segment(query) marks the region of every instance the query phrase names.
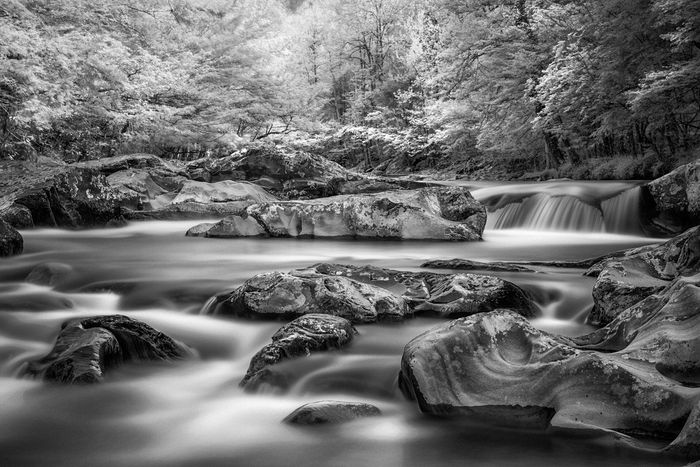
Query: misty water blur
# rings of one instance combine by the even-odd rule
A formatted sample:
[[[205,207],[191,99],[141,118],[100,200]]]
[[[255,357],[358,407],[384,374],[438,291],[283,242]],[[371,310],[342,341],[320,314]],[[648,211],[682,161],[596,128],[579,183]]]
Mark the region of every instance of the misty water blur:
[[[603,232],[507,229],[485,231],[484,241],[471,243],[276,239],[239,239],[219,240],[184,237],[184,232],[197,222],[135,222],[124,228],[80,231],[44,230],[25,231],[25,255],[0,261],[0,421],[0,465],[57,465],[289,465],[296,459],[308,465],[450,465],[457,462],[538,465],[543,463],[639,465],[649,454],[625,449],[604,433],[514,432],[423,418],[398,392],[396,382],[403,345],[441,320],[418,318],[399,323],[357,326],[360,334],[348,349],[290,361],[279,366],[294,378],[289,394],[244,394],[238,386],[252,356],[267,342],[281,323],[214,318],[198,313],[211,295],[234,288],[255,274],[275,270],[286,271],[322,262],[371,265],[416,271],[424,260],[460,258],[485,261],[576,260],[653,242],[650,238]],[[60,387],[18,377],[27,361],[48,353],[63,321],[72,317],[120,313],[142,320],[196,349],[201,359],[170,365],[126,365],[110,373],[105,384],[82,387]],[[531,292],[542,312],[532,323],[546,330],[571,335],[586,333],[585,316],[592,305],[590,294],[593,280],[582,276],[582,270],[539,267],[533,273],[495,273]],[[328,398],[371,402],[382,409],[384,416],[333,427],[298,429],[279,422],[302,403]],[[61,263],[69,266],[52,287],[30,284],[24,281],[33,268],[41,263]]]

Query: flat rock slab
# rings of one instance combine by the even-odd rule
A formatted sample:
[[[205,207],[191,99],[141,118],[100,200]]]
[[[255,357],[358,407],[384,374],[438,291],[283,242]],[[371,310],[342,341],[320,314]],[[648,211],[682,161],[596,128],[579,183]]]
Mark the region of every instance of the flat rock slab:
[[[370,404],[353,402],[325,400],[306,404],[298,408],[284,419],[283,422],[291,424],[302,425],[310,425],[343,423],[360,418],[376,416],[382,415],[380,409]]]
[[[295,201],[255,204],[249,207],[242,213],[213,226],[199,226],[189,231],[187,235],[208,236],[209,227],[217,233],[211,236],[232,238],[250,236],[250,232],[264,231],[264,235],[272,237],[323,238],[369,238],[431,240],[471,241],[480,240],[486,221],[485,208],[473,198],[468,190],[458,187],[440,187],[406,191],[396,191],[359,195],[345,195],[306,201]]]
[[[110,315],[90,318],[72,320],[64,323],[51,352],[43,358],[29,363],[26,369],[27,375],[41,378],[46,381],[67,384],[81,384],[102,382],[107,371],[126,362],[143,361],[173,361],[193,356],[194,352],[187,346],[158,331],[146,324],[121,315]]]
[[[264,347],[252,358],[248,369],[240,385],[248,391],[254,391],[264,385],[275,385],[279,382],[273,378],[274,373],[267,371],[269,367],[277,364],[285,360],[307,356],[315,352],[341,349],[352,341],[357,331],[348,320],[335,316],[320,314],[310,314],[299,318],[281,327],[272,337],[272,342]]]

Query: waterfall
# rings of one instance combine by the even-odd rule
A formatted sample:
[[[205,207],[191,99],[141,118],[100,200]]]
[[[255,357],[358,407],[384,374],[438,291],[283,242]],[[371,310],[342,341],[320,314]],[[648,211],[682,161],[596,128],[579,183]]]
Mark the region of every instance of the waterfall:
[[[641,187],[635,187],[601,202],[601,206],[606,232],[625,233],[641,233],[641,226],[639,218]]]
[[[630,234],[641,232],[639,218],[641,189],[637,187],[615,192],[588,193],[584,196],[569,192],[558,192],[548,187],[540,192],[530,193],[519,199],[514,199],[509,191],[497,193],[491,188],[488,196],[480,200],[488,206],[489,213],[486,229],[521,229],[547,231],[605,232]]]

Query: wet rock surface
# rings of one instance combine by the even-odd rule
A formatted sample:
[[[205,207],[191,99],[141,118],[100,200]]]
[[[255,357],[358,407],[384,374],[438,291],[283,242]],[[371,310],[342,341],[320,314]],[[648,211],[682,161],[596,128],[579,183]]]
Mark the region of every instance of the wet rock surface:
[[[6,257],[21,254],[23,250],[24,241],[20,233],[13,227],[2,219],[0,219],[0,257]]]
[[[544,427],[550,424],[574,428],[598,427],[628,434],[660,436],[672,439],[680,432],[693,406],[698,393],[658,373],[652,365],[626,356],[578,349],[565,339],[535,329],[521,316],[508,310],[499,310],[452,321],[432,329],[417,337],[406,345],[401,363],[400,386],[405,394],[416,401],[421,411],[435,415],[484,418],[492,422]]]
[[[685,384],[700,385],[700,274],[690,277],[679,277],[661,291],[653,294],[619,313],[612,322],[590,334],[572,339],[572,344],[581,349],[614,352],[621,356],[653,364],[661,374]]]
[[[370,404],[364,403],[324,400],[303,405],[286,417],[282,422],[298,425],[313,425],[333,423],[342,423],[361,418],[381,415],[381,411],[377,407]]]
[[[482,262],[463,259],[453,259],[449,260],[432,260],[421,264],[420,268],[439,269],[468,270],[482,270],[504,272],[536,272],[532,268],[514,263],[498,262]]]
[[[224,292],[213,297],[203,311],[207,314],[243,317],[257,319],[289,319],[302,315],[313,313],[329,314],[343,317],[355,323],[368,323],[380,321],[399,321],[417,314],[452,319],[509,306],[525,316],[532,317],[538,312],[538,308],[526,292],[513,283],[491,276],[471,274],[441,274],[437,273],[397,271],[369,266],[354,266],[322,263],[311,267],[286,273],[276,272],[257,275],[232,292]]]
[[[452,187],[428,188],[411,191],[397,191],[366,195],[349,195],[306,201],[295,201],[255,204],[247,208],[245,212],[221,222],[217,227],[217,236],[236,237],[248,236],[251,231],[264,230],[267,235],[273,237],[334,237],[469,241],[480,240],[486,221],[485,208],[473,198],[466,189]],[[197,234],[206,236],[206,227],[198,227]]]
[[[688,228],[700,224],[700,160],[693,162],[680,167],[668,174],[649,183],[643,187],[644,198],[647,202],[649,212],[647,221],[650,225],[651,230],[667,233],[679,233]]]
[[[417,272],[399,271],[369,266],[358,266],[321,263],[307,269],[314,272],[334,276],[348,277],[354,280],[383,288],[397,295],[407,302],[411,310],[417,314],[436,316],[451,319],[505,307],[511,308],[528,317],[534,316],[538,309],[526,292],[513,283],[491,276],[472,274],[443,274],[427,272]]]
[[[249,391],[253,391],[264,385],[273,386],[279,385],[274,378],[275,374],[268,371],[269,367],[288,359],[303,357],[315,352],[340,349],[350,343],[357,332],[348,319],[324,314],[310,314],[299,318],[281,327],[272,337],[272,342],[264,347],[252,358],[248,369],[240,385]]]
[[[629,250],[617,258],[606,259],[592,266],[586,274],[598,276],[593,289],[594,308],[588,321],[595,325],[604,325],[610,323],[615,316],[634,304],[663,289],[675,278],[681,276],[690,276],[700,272],[700,228],[695,227],[660,245]]]
[[[263,319],[291,319],[304,315],[320,313],[342,317],[356,323],[368,323],[383,320],[402,320],[410,311],[405,301],[382,288],[370,285],[344,277],[332,276],[305,271],[294,271],[290,273],[276,272],[258,275],[245,282],[242,286],[230,293],[225,293],[215,297],[205,312],[213,314]]]
[[[28,375],[41,378],[46,381],[68,384],[98,383],[103,381],[106,373],[111,369],[126,362],[147,361],[170,361],[182,359],[194,355],[192,350],[185,345],[156,330],[145,323],[120,315],[109,315],[82,319],[76,319],[64,323],[51,352],[43,358],[29,363],[25,372]]]
[[[52,162],[33,166],[22,163],[4,163],[2,168],[7,174],[0,183],[0,217],[7,217],[16,221],[19,215],[23,227],[28,226],[78,228],[119,224],[124,223],[122,205],[128,201],[124,194],[115,190],[108,184],[104,175],[97,169],[77,167]],[[31,216],[31,223],[26,215],[28,211]]]

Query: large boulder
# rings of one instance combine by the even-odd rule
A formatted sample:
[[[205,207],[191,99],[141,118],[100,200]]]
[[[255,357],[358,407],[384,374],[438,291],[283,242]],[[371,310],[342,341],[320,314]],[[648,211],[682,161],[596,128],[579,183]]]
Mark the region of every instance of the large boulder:
[[[681,276],[692,276],[700,271],[700,227],[695,227],[672,239],[658,246],[632,249],[614,258],[605,259],[591,267],[587,273],[589,275],[598,275],[593,291],[594,308],[589,317],[589,323],[596,325],[604,325],[609,323],[620,313],[629,307],[649,296],[664,289],[675,278]]]
[[[677,233],[700,223],[700,160],[693,162],[680,167],[668,174],[649,183],[642,188],[648,217],[647,222],[652,231],[657,231],[671,233]]]
[[[0,257],[11,256],[21,254],[23,250],[23,238],[19,232],[13,227],[2,219],[0,219]]]
[[[516,310],[524,316],[531,317],[537,313],[538,309],[527,293],[515,284],[493,276],[470,274],[444,274],[425,272],[398,271],[370,266],[358,266],[321,263],[306,270],[335,277],[344,277],[385,289],[402,298],[414,313],[452,319],[501,308],[510,308]]]
[[[12,215],[19,209],[24,212],[22,222],[26,224],[30,223],[26,216],[25,207],[31,214],[31,224],[36,226],[76,228],[98,226],[123,222],[122,205],[127,201],[124,194],[113,189],[107,182],[104,175],[96,169],[78,167],[53,163],[34,165],[19,163],[3,163],[2,170],[7,172],[0,184],[0,217]]]
[[[320,314],[309,314],[296,319],[280,328],[272,337],[272,342],[264,347],[252,358],[248,369],[240,385],[249,391],[255,390],[264,385],[275,385],[280,378],[270,371],[269,367],[277,364],[284,360],[307,356],[315,352],[342,348],[351,342],[357,332],[351,323],[346,319],[335,316]]]
[[[700,385],[700,274],[690,277],[680,277],[662,291],[649,296],[618,314],[608,325],[587,335],[571,339],[571,343],[580,349],[614,352],[618,355],[653,364],[659,372],[670,378],[691,385]]]
[[[321,263],[309,268],[286,273],[274,272],[255,276],[232,292],[225,292],[214,297],[204,309],[204,313],[255,318],[287,319],[310,313],[321,313],[341,316],[358,324],[385,320],[401,320],[416,314],[452,319],[505,307],[511,308],[528,317],[534,316],[538,309],[527,293],[513,283],[495,277],[470,274],[444,274],[421,272],[398,271],[370,266],[356,266]]]
[[[291,319],[304,315],[319,313],[333,315],[345,318],[355,323],[368,323],[383,320],[401,320],[410,312],[404,300],[379,287],[366,284],[348,278],[296,271],[291,273],[274,272],[258,275],[246,281],[243,285],[232,292],[222,294],[211,300],[204,311],[205,313],[263,319]]]
[[[584,428],[597,427],[627,433],[670,437],[678,435],[699,393],[659,374],[649,363],[634,360],[626,356],[577,349],[563,339],[534,328],[525,318],[509,310],[500,310],[451,321],[423,333],[405,346],[401,364],[400,387],[407,396],[416,400],[422,412],[444,416],[480,418],[496,423],[544,427],[549,425]]]
[[[371,193],[399,189],[411,189],[428,186],[431,184],[407,180],[400,180],[384,177],[369,176],[352,171],[322,156],[290,148],[270,145],[257,145],[220,159],[204,158],[189,163],[186,168],[190,178],[198,181],[213,182],[225,180],[246,181],[254,182],[284,199],[309,199],[344,194]]]
[[[336,237],[472,241],[481,239],[486,220],[485,208],[474,199],[466,189],[455,187],[441,187],[407,191],[394,191],[375,194],[346,195],[307,201],[293,201],[257,204],[250,206],[242,213],[217,227],[217,236],[238,237],[249,235],[248,232],[262,230],[272,237],[300,237],[305,238]],[[194,232],[189,233],[207,236],[207,229],[199,228]]]
[[[306,404],[298,408],[284,419],[283,422],[291,424],[302,425],[313,425],[333,423],[342,423],[361,418],[381,415],[380,409],[370,404],[355,402],[325,400]]]
[[[40,377],[46,381],[68,384],[96,383],[102,381],[107,371],[125,362],[144,361],[170,361],[182,359],[193,355],[193,351],[185,345],[156,330],[145,323],[120,315],[111,315],[72,320],[63,324],[54,346],[50,353],[39,360],[30,362],[26,369],[26,374],[36,377]]]

